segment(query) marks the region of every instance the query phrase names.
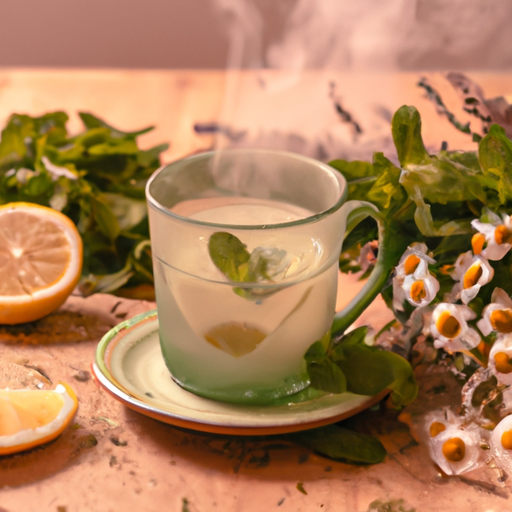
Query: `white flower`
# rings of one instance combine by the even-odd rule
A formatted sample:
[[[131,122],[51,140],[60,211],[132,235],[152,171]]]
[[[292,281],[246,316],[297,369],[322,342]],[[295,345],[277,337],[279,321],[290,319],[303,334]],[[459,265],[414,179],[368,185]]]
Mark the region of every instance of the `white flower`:
[[[417,242],[410,245],[402,256],[396,269],[396,276],[404,278],[409,275],[413,275],[420,277],[428,273],[428,264],[434,264],[435,260],[427,255],[427,248],[426,244]]]
[[[462,419],[460,416],[456,416],[452,410],[447,407],[441,407],[443,408],[428,412],[425,416],[423,425],[424,429],[423,437],[427,439],[436,437],[440,432],[444,431],[451,426],[459,428],[462,424]]]
[[[502,419],[495,428],[492,433],[490,441],[491,449],[497,463],[501,468],[508,472],[512,471],[512,414]]]
[[[489,354],[489,368],[501,384],[512,385],[512,335],[508,334],[503,335],[499,335]]]
[[[512,222],[509,215],[503,214],[501,218],[492,212],[488,211],[487,214],[490,217],[491,223],[484,223],[479,220],[473,220],[471,224],[479,232],[473,236],[472,243],[474,254],[480,254],[491,261],[501,260],[512,247]]]
[[[404,280],[401,286],[402,289],[405,293],[405,299],[414,306],[417,307],[422,307],[428,305],[435,298],[440,287],[439,283],[435,277],[428,273],[424,276],[418,279],[413,276],[407,276]]]
[[[484,335],[484,336],[488,336],[493,330],[502,333],[512,333],[512,301],[506,292],[500,288],[495,288],[491,298],[491,303],[486,306],[482,313],[482,319],[477,322],[477,326]]]
[[[435,348],[443,348],[449,352],[468,350],[475,348],[481,341],[480,337],[476,331],[467,325],[467,320],[475,319],[476,315],[473,310],[466,306],[446,303],[439,303],[433,311],[430,328],[430,332],[434,339],[434,344]]]
[[[428,264],[434,264],[436,261],[427,255],[427,246],[423,243],[413,243],[403,254],[395,271],[395,275],[393,279],[393,307],[397,310],[403,311],[403,303],[405,299],[415,307],[421,307],[429,304],[435,297],[439,289],[439,284],[436,278],[429,273]]]
[[[486,259],[479,255],[474,255],[469,251],[460,255],[457,259],[454,266],[454,270],[451,275],[454,280],[459,281],[454,287],[451,294],[457,298],[460,294],[460,298],[464,304],[467,304],[476,297],[481,287],[491,281],[494,275],[494,270]]]
[[[430,426],[430,432],[429,449],[430,455],[434,462],[448,475],[456,475],[473,470],[479,465],[479,461],[481,457],[480,438],[475,429],[468,429],[464,430],[453,424],[441,422],[433,422]]]

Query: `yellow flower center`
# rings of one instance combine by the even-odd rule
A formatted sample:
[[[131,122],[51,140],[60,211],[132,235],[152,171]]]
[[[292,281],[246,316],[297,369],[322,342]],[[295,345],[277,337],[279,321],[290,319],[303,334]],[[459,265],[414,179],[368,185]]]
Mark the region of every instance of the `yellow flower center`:
[[[478,233],[474,234],[471,241],[473,252],[476,255],[481,254],[482,251],[485,243],[485,237],[486,236],[481,233]]]
[[[443,445],[442,451],[445,458],[452,462],[459,462],[464,459],[465,453],[465,444],[463,440],[457,437],[455,437],[446,441]]]
[[[508,374],[512,372],[512,362],[507,353],[503,352],[497,352],[494,356],[496,370],[501,373]]]
[[[446,426],[443,423],[434,421],[430,426],[429,431],[431,437],[435,437],[436,436],[440,433],[446,430]]]
[[[440,334],[447,338],[451,339],[456,337],[460,334],[461,328],[460,322],[448,311],[443,311],[439,317],[436,322],[436,326]]]
[[[406,275],[410,275],[414,273],[421,261],[419,257],[413,254],[412,254],[408,256],[404,262],[404,267],[405,273]]]
[[[439,272],[443,275],[449,275],[453,272],[454,268],[454,266],[453,265],[445,264],[439,268]]]
[[[512,430],[504,431],[501,437],[501,443],[503,447],[504,448],[508,450],[512,450]]]
[[[426,292],[424,284],[424,282],[420,280],[414,282],[411,287],[410,292],[411,299],[415,302],[419,303],[426,296]]]
[[[495,310],[490,313],[490,322],[494,330],[503,333],[512,333],[512,310],[508,308],[506,309]]]
[[[512,234],[505,225],[500,225],[495,228],[494,235],[495,240],[498,245],[500,245],[504,243],[510,243],[512,240]]]
[[[483,272],[479,262],[472,265],[466,272],[463,279],[463,288],[466,289],[470,288],[478,283],[478,281],[482,275]]]

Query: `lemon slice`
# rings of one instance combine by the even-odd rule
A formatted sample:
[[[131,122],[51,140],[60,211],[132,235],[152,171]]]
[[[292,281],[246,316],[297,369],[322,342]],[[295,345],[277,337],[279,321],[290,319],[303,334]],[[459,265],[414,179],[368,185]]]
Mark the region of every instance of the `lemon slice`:
[[[78,407],[78,400],[73,390],[67,384],[60,384],[53,390],[0,390],[0,455],[4,455],[23,451],[47,442],[54,439],[62,432],[72,419]]]
[[[74,223],[65,215],[53,209],[29,203],[18,202],[0,206],[0,273],[2,277],[0,281],[0,324],[15,324],[37,320],[57,309],[72,292],[80,277],[82,265],[82,241]]]

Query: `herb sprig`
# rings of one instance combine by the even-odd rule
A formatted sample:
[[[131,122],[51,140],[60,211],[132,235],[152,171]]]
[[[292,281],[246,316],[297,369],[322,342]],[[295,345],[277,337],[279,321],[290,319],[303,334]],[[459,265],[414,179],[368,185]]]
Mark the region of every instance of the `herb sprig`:
[[[257,247],[251,252],[247,251],[247,246],[233,234],[226,232],[215,232],[210,237],[208,243],[208,249],[210,257],[215,266],[233,283],[246,283],[245,287],[233,287],[233,291],[241,297],[251,300],[258,300],[275,293],[287,285],[269,288],[250,286],[246,285],[259,283],[266,284],[274,284],[276,276],[284,276],[290,265],[290,260],[286,251],[272,247]]]
[[[509,249],[509,216],[512,212],[512,142],[507,136],[505,128],[497,124],[486,125],[477,151],[448,151],[444,149],[433,155],[428,153],[422,140],[420,115],[414,107],[404,105],[394,114],[392,130],[398,158],[397,166],[377,152],[372,163],[335,161],[330,164],[343,173],[349,184],[349,199],[364,199],[379,207],[385,238],[379,241],[379,252],[386,251],[386,257],[376,261],[387,282],[380,292],[399,322],[390,323],[384,330],[394,329],[397,324],[402,326],[393,336],[400,336],[406,356],[419,335],[436,337],[435,347],[445,347],[449,352],[460,350],[470,358],[468,363],[457,366],[463,359],[454,355],[454,363],[459,372],[473,372],[477,380],[489,370],[475,370],[476,362],[486,365],[486,354],[494,343],[502,343],[506,334],[487,334],[488,330],[497,329],[509,334],[508,316],[512,292],[512,253]],[[330,338],[315,342],[305,355],[312,386],[328,392],[352,391],[373,395],[386,380],[390,381],[387,387],[393,389],[392,400],[397,406],[407,405],[416,395],[417,387],[409,362],[390,352],[364,344],[364,327],[345,335],[341,329]],[[358,264],[354,260],[364,245],[377,238],[377,227],[367,219],[348,235],[340,262],[341,271],[351,271]],[[462,256],[468,259],[473,250],[478,271],[485,266],[486,272],[465,281],[459,298],[463,303],[445,304],[450,297],[457,302],[454,281],[463,269],[470,276],[472,269],[466,269]],[[499,311],[504,322],[487,328],[490,304]],[[401,299],[407,279],[423,286],[407,289],[407,301]],[[389,251],[389,232],[397,248],[401,245],[406,252]],[[483,233],[494,228],[500,236],[490,239]],[[507,246],[498,255],[490,252],[501,244]],[[422,322],[423,317],[432,319],[430,327]],[[460,326],[460,333],[450,330],[450,326]],[[407,270],[407,257],[415,266]],[[435,285],[427,291],[427,281],[433,281]],[[496,371],[508,371],[508,367],[504,369],[496,363]],[[493,392],[500,393],[494,382],[491,386]],[[490,261],[483,257],[487,249]],[[394,270],[395,278],[387,279]]]
[[[75,222],[84,241],[84,255],[83,278],[80,285],[82,292],[87,295],[96,292],[111,292],[123,287],[131,288],[135,296],[142,296],[145,289],[151,292],[153,280],[144,189],[148,178],[160,166],[160,153],[167,149],[168,144],[161,144],[147,150],[139,149],[136,138],[150,131],[153,127],[131,132],[120,131],[92,114],[84,112],[78,113],[85,129],[79,134],[71,137],[66,128],[68,114],[58,111],[35,117],[13,113],[2,132],[0,143],[0,203],[26,201],[52,207],[63,212]]]
[[[411,366],[404,358],[394,353],[371,346],[365,343],[365,339],[368,329],[364,326],[356,329],[336,340],[331,341],[329,335],[324,339],[313,344],[306,353],[305,357],[312,388],[334,393],[350,392],[363,395],[375,396],[387,389],[392,391],[390,399],[393,406],[397,408],[403,407],[411,403],[416,397],[418,389]]]
[[[512,212],[512,143],[501,126],[493,124],[480,142],[478,152],[441,151],[435,155],[430,155],[425,148],[421,134],[421,119],[416,107],[403,106],[395,114],[392,121],[392,132],[399,163],[399,167],[380,153],[376,153],[372,162],[335,160],[330,164],[343,174],[348,182],[349,198],[369,201],[379,208],[383,227],[379,236],[374,222],[370,219],[364,221],[349,234],[344,244],[344,253],[340,259],[341,271],[351,271],[355,262],[348,256],[358,253],[364,244],[381,237],[378,251],[384,254],[378,261],[382,287],[374,289],[374,295],[381,293],[397,318],[404,324],[413,312],[413,308],[397,309],[389,277],[407,247],[413,243],[425,243],[432,251],[437,270],[452,264],[462,251],[470,249],[471,222],[475,216],[485,218],[486,212]],[[334,317],[332,338],[329,342],[319,341],[312,345],[306,355],[311,382],[314,387],[331,392],[350,390],[373,395],[372,379],[366,375],[376,375],[376,383],[384,381],[377,376],[381,370],[385,375],[387,363],[393,370],[401,368],[401,362],[397,359],[383,364],[389,353],[372,349],[359,342],[352,344],[353,337],[342,335],[346,327],[343,317]],[[509,257],[493,263],[496,278],[507,293],[512,293]],[[397,405],[405,405],[415,397],[414,385],[406,378],[396,384],[400,392],[394,391],[394,400]],[[349,382],[348,375],[356,367],[353,378],[361,378],[362,387],[356,388]],[[482,294],[473,306],[481,309],[488,298]],[[374,370],[362,371],[365,365],[372,365],[378,359]],[[438,272],[447,281],[453,281],[448,273]],[[361,358],[354,350],[367,352]],[[442,282],[442,288],[450,285]]]
[[[436,261],[436,268],[452,265],[460,253],[471,248],[469,235],[474,232],[470,222],[476,217],[484,219],[487,211],[512,213],[512,143],[501,126],[493,123],[479,144],[478,151],[452,151],[442,150],[433,156],[426,151],[421,134],[421,119],[416,107],[403,106],[395,114],[392,121],[392,132],[398,158],[397,166],[381,153],[374,154],[373,162],[367,162],[336,160],[329,163],[347,178],[350,199],[361,199],[371,202],[379,208],[388,236],[397,245],[383,271],[390,274],[406,248],[413,242],[426,243]],[[344,272],[353,271],[360,248],[370,241],[378,238],[377,228],[372,219],[366,219],[346,237],[339,268]],[[389,282],[381,292],[387,303],[392,308],[392,289]],[[495,265],[496,275],[506,275],[507,271],[498,261]],[[508,279],[504,285],[507,291],[512,294],[512,280]],[[399,320],[404,320],[404,312],[394,311]],[[507,258],[503,266],[511,263]],[[387,248],[379,245],[379,251]]]

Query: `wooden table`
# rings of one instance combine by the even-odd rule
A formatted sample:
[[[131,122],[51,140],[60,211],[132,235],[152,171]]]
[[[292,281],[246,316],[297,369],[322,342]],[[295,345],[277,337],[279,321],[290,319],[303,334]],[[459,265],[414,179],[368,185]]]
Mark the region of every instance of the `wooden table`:
[[[382,409],[365,412],[349,422],[358,429],[378,434],[389,454],[384,464],[361,466],[328,460],[280,437],[250,438],[206,434],[178,429],[133,412],[97,388],[90,376],[90,366],[98,340],[111,326],[142,311],[154,308],[153,303],[120,299],[105,294],[88,298],[73,297],[57,312],[33,326],[0,329],[0,386],[13,381],[12,368],[21,367],[45,374],[52,382],[68,381],[78,393],[80,406],[73,426],[54,442],[26,453],[0,458],[0,512],[113,512],[121,510],[196,512],[258,512],[266,510],[354,512],[387,511],[508,511],[510,490],[491,467],[463,477],[444,478],[430,460],[425,447],[415,441],[406,425],[398,421],[395,413]],[[394,110],[402,104],[416,104],[423,115],[428,146],[435,148],[448,139],[451,147],[473,147],[466,137],[457,133],[438,115],[416,86],[417,74],[394,74],[380,75],[309,73],[301,77],[280,73],[256,72],[231,73],[196,71],[0,70],[0,120],[15,112],[37,114],[61,108],[71,114],[70,128],[79,130],[78,110],[91,111],[124,130],[156,125],[155,131],[143,137],[143,144],[148,146],[165,141],[173,142],[164,159],[169,160],[212,146],[214,137],[194,134],[193,124],[218,120],[254,134],[264,132],[298,130],[307,137],[330,129],[339,122],[328,97],[329,83],[335,79],[343,103],[367,129],[367,141],[386,140],[375,114],[376,107]],[[458,404],[458,387],[452,376],[436,369],[420,368],[418,375],[421,386],[420,398],[409,412],[419,414],[422,410],[445,404]],[[489,96],[512,93],[512,75],[473,75]],[[390,315],[377,300],[359,322],[380,326]],[[338,307],[361,285],[353,278],[343,278]],[[434,394],[440,383],[445,385],[446,393]],[[345,125],[337,135],[350,137]],[[446,90],[448,101],[458,101]],[[225,101],[225,92],[233,102]]]

